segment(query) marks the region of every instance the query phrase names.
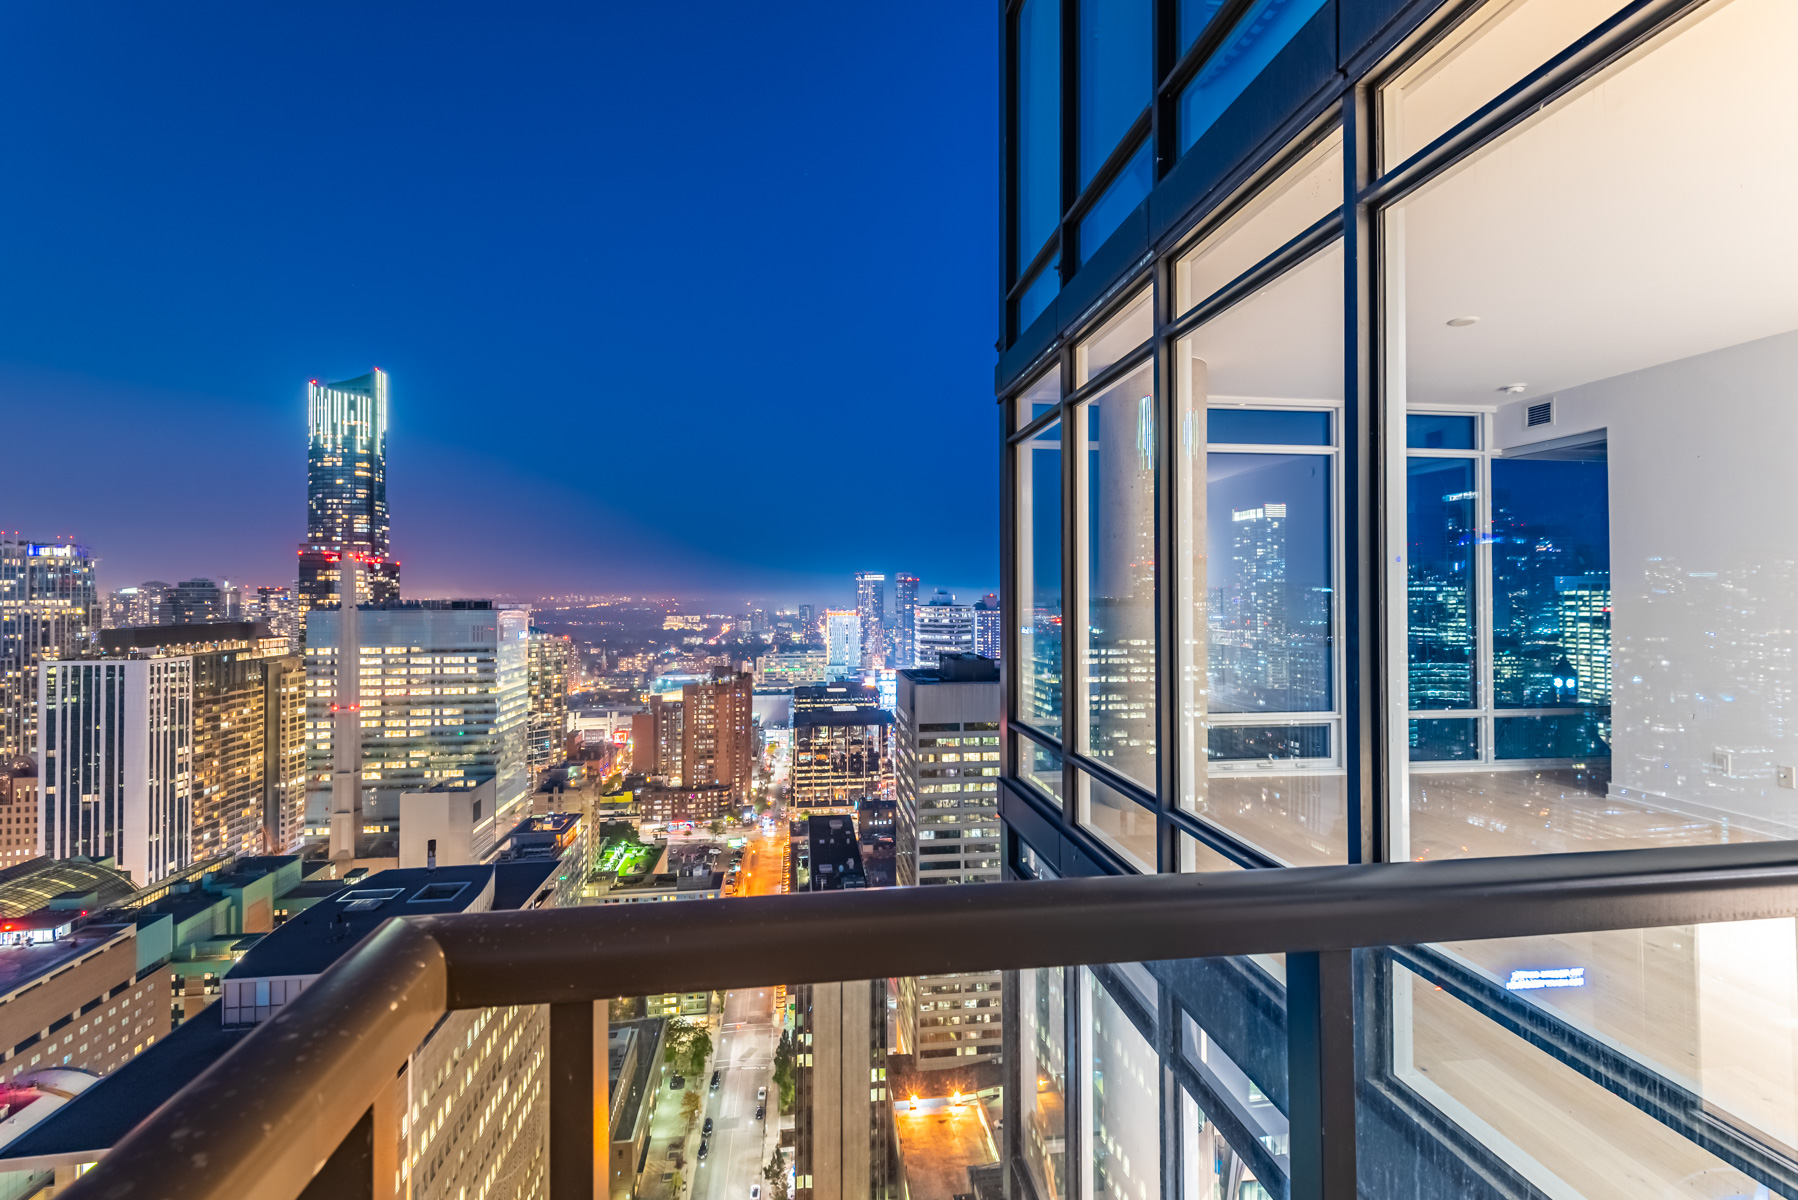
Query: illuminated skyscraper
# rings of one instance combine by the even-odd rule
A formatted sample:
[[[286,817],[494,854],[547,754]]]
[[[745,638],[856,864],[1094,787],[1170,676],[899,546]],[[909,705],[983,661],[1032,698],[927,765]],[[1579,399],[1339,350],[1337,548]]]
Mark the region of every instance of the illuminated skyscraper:
[[[86,548],[68,543],[46,543],[0,538],[0,762],[35,755],[37,665],[45,660],[69,657],[100,627],[100,604],[95,584],[94,563]]]
[[[860,667],[867,669],[885,665],[886,656],[885,637],[885,575],[881,573],[860,572],[855,575],[857,591],[857,609],[860,621]]]
[[[915,662],[921,667],[935,668],[939,657],[943,653],[971,653],[975,651],[975,610],[973,606],[956,604],[952,594],[938,589],[929,603],[915,608]]]
[[[332,384],[308,383],[308,540],[300,546],[300,590],[302,611],[334,603],[341,555],[355,553],[362,563],[363,600],[377,602],[399,598],[399,564],[388,557],[388,516],[385,488],[385,465],[388,418],[388,375],[377,368],[363,377]]]
[[[1576,684],[1573,690],[1579,703],[1609,705],[1612,697],[1610,628],[1611,607],[1609,577],[1607,573],[1555,577],[1555,589],[1558,602],[1561,650],[1573,667]]]
[[[860,615],[854,610],[826,610],[826,637],[828,653],[828,666],[834,678],[859,670],[865,665],[862,652]]]
[[[916,649],[914,615],[917,604],[919,577],[904,573],[895,575],[895,618],[894,635],[895,663],[889,664],[899,669],[909,668],[916,665]]]

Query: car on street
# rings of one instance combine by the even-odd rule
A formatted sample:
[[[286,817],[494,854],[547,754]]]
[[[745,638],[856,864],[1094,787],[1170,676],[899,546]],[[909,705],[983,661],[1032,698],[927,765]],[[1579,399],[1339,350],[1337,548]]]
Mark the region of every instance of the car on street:
[[[709,1140],[702,1139],[697,1155],[698,1159],[705,1159],[709,1152]]]
[[[760,1200],[762,1188],[760,1184],[752,1184],[750,1191],[750,1200]]]
[[[710,1089],[715,1090],[720,1086],[721,1080],[721,1070],[715,1070],[712,1075],[710,1081]]]
[[[765,1102],[767,1090],[765,1086],[757,1088],[757,1102]]]
[[[704,1122],[702,1129],[702,1135],[708,1135],[713,1132],[714,1124],[713,1118],[707,1117]]]
[[[672,1076],[669,1086],[671,1090],[681,1090],[685,1084],[685,1077],[677,1073]]]
[[[765,1105],[758,1104],[755,1114],[755,1120],[765,1120]]]

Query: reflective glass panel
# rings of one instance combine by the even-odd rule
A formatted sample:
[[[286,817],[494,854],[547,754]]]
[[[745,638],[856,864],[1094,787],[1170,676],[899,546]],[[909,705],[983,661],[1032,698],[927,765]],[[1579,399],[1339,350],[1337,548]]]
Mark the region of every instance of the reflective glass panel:
[[[1083,190],[1148,103],[1151,90],[1152,0],[1078,0],[1079,58],[1078,99],[1079,187]]]
[[[1058,407],[1061,395],[1059,366],[1052,366],[1024,388],[1018,397],[1015,406],[1015,429],[1023,429],[1036,419]]]
[[[1093,333],[1080,342],[1075,352],[1075,386],[1079,387],[1148,341],[1153,332],[1152,290],[1145,288],[1127,303],[1124,308],[1107,320]]]
[[[1093,1200],[1160,1200],[1160,1064],[1152,1046],[1091,969],[1083,969],[1088,1065],[1082,1077],[1082,1108],[1088,1114],[1083,1194]]]
[[[1157,732],[1155,499],[1157,480],[1153,369],[1148,362],[1079,408],[1079,429],[1082,439],[1080,495],[1076,508],[1081,520],[1083,716],[1081,749],[1146,787],[1154,789]]]
[[[1301,863],[1344,861],[1347,836],[1336,722],[1315,717],[1336,711],[1335,571],[1338,512],[1333,407],[1342,396],[1342,249],[1333,245],[1211,318],[1175,346],[1180,408],[1176,544],[1182,576],[1180,622],[1180,804],[1283,862]]]
[[[1153,159],[1150,144],[1147,139],[1110,183],[1079,223],[1078,242],[1080,260],[1083,264],[1146,198],[1153,187]]]
[[[1475,602],[1475,566],[1477,523],[1476,461],[1472,459],[1412,457],[1407,468],[1409,665],[1408,681],[1411,709],[1471,708],[1476,705]]]
[[[1332,444],[1331,415],[1328,411],[1214,408],[1207,412],[1208,440],[1214,444],[1325,446]]]
[[[1039,1200],[1063,1200],[1068,1195],[1066,1172],[1067,1109],[1066,1100],[1067,1077],[1065,970],[1054,968],[1018,972],[1018,1008],[1021,1024],[1019,1037],[1023,1157]]]
[[[1189,48],[1197,37],[1210,23],[1224,5],[1224,0],[1179,0],[1176,16],[1178,47],[1182,53]]]
[[[1381,90],[1383,169],[1393,168],[1523,78],[1625,5],[1619,0],[1495,0],[1474,12]]]
[[[1018,706],[1024,721],[1058,737],[1062,714],[1062,476],[1060,424],[1057,420],[1015,448],[1018,528],[1015,541],[1020,663]]]
[[[1046,798],[1060,806],[1063,789],[1063,772],[1061,755],[1024,736],[1015,736],[1019,776],[1032,785]]]
[[[1539,853],[1791,837],[1798,829],[1798,741],[1789,720],[1789,663],[1798,658],[1798,482],[1785,452],[1798,436],[1790,382],[1798,372],[1798,235],[1788,227],[1798,190],[1792,155],[1765,142],[1766,114],[1798,111],[1798,76],[1789,67],[1798,38],[1798,6],[1773,0],[1703,4],[1396,203],[1381,218],[1393,286],[1385,315],[1389,416],[1406,406],[1483,415],[1490,453],[1473,579],[1459,568],[1471,505],[1448,500],[1467,485],[1416,450],[1410,478],[1412,704],[1479,718],[1481,769],[1411,774],[1392,858]],[[1485,13],[1554,18],[1563,6],[1520,3]],[[1509,35],[1502,21],[1488,25],[1495,52]],[[1471,39],[1460,61],[1483,52]]]
[[[1157,872],[1157,819],[1154,812],[1102,781],[1083,772],[1079,775],[1082,791],[1080,819],[1082,825],[1145,874]]]
[[[1413,449],[1459,449],[1472,450],[1478,447],[1477,435],[1478,417],[1432,414],[1409,414],[1406,418],[1407,447]]]
[[[1257,0],[1183,91],[1178,99],[1177,120],[1180,153],[1186,153],[1323,5],[1324,0]]]
[[[1216,227],[1205,234],[1196,247],[1182,256],[1176,265],[1177,312],[1187,312],[1324,217],[1341,207],[1343,191],[1340,129],[1333,129],[1272,180],[1255,184]]]
[[[1447,719],[1421,718],[1408,721],[1409,759],[1419,762],[1442,762],[1475,761],[1480,758],[1479,721],[1475,719]]]
[[[1017,151],[1018,157],[1017,240],[1016,255],[1020,270],[1028,266],[1054,230],[1060,218],[1061,0],[1024,0],[1017,17]],[[1029,320],[1020,316],[1019,328],[1027,327]]]
[[[1016,329],[1021,334],[1053,303],[1060,290],[1059,265],[1060,260],[1058,256],[1044,266],[1016,301],[1017,312]]]

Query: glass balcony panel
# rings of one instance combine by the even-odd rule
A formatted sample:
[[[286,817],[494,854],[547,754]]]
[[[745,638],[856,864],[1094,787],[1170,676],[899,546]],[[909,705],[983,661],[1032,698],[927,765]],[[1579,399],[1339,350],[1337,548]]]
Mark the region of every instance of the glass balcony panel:
[[[1014,449],[1017,533],[1014,546],[1018,600],[1020,664],[1017,701],[1020,718],[1054,736],[1059,736],[1062,712],[1062,462],[1060,422],[1056,420]]]
[[[1158,869],[1156,813],[1095,777],[1081,771],[1079,779],[1081,789],[1080,824],[1145,874],[1154,874]]]
[[[1485,940],[1391,952],[1383,971],[1392,1024],[1389,1055],[1375,1084],[1426,1105],[1459,1127],[1477,1149],[1460,1157],[1476,1162],[1482,1151],[1492,1165],[1546,1195],[1611,1200],[1647,1196],[1764,1197],[1794,1195],[1793,1146],[1798,1143],[1798,943],[1792,919]]]
[[[1107,320],[1075,347],[1075,387],[1082,386],[1109,367],[1127,357],[1150,339],[1154,329],[1152,289],[1145,288],[1130,300],[1125,307]]]
[[[1256,184],[1225,210],[1229,215],[1206,232],[1200,241],[1175,263],[1176,312],[1184,314],[1341,205],[1343,193],[1341,131],[1336,128],[1302,152],[1282,174]]]
[[[1079,408],[1080,492],[1075,505],[1079,528],[1082,679],[1080,748],[1148,789],[1156,786],[1157,717],[1156,626],[1156,535],[1157,453],[1153,369],[1146,363]]]
[[[1082,1025],[1087,1032],[1088,1068],[1082,1075],[1081,1109],[1089,1114],[1085,1130],[1088,1153],[1082,1158],[1083,1195],[1096,1200],[1158,1200],[1161,1196],[1160,1060],[1149,1039],[1091,969],[1081,971],[1085,984],[1082,993]]]
[[[1466,17],[1446,36],[1380,90],[1382,170],[1391,170],[1625,6],[1620,0],[1494,0]]]
[[[1152,0],[1078,0],[1078,183],[1083,191],[1149,102],[1152,86]]]
[[[1016,19],[1017,55],[1017,173],[1018,181],[1016,255],[1020,271],[1028,266],[1054,231],[1061,217],[1061,87],[1061,0],[1024,0]],[[1020,312],[1019,329],[1030,323]]]
[[[1018,1074],[1023,1162],[1039,1200],[1061,1200],[1068,1196],[1067,1165],[1067,1095],[1068,1081],[1066,971],[1060,968],[1023,971],[1016,973],[1020,1060]]]
[[[1406,508],[1410,726],[1392,721],[1394,758],[1412,755],[1490,767],[1412,775],[1392,827],[1394,859],[1530,853],[1789,837],[1798,832],[1798,746],[1784,718],[1790,661],[1798,650],[1798,533],[1785,515],[1798,508],[1798,486],[1782,452],[1798,435],[1798,415],[1778,381],[1798,373],[1798,240],[1784,230],[1798,195],[1798,171],[1754,134],[1769,112],[1798,110],[1788,50],[1798,43],[1798,7],[1765,0],[1702,5],[1382,214],[1392,287],[1385,322],[1389,417],[1460,415],[1482,422],[1481,449],[1409,451]],[[1522,3],[1483,11],[1497,48],[1516,21],[1586,15],[1516,60],[1524,70],[1599,19],[1607,9]],[[1477,751],[1461,736],[1432,744],[1432,710],[1477,721]],[[1486,51],[1469,39],[1462,61]],[[1508,67],[1484,93],[1516,76]]]

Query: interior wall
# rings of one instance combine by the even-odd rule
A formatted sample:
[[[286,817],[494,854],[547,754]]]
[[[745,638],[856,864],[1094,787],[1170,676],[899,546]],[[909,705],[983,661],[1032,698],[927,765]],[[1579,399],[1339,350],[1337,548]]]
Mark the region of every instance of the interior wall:
[[[1524,429],[1524,411],[1537,397],[1506,405],[1497,412],[1496,442],[1500,449],[1599,429],[1607,430],[1611,524],[1614,790],[1697,814],[1720,815],[1766,836],[1791,837],[1798,828],[1798,790],[1777,786],[1775,767],[1798,766],[1798,694],[1798,463],[1798,330],[1694,356],[1558,392],[1552,426]]]

